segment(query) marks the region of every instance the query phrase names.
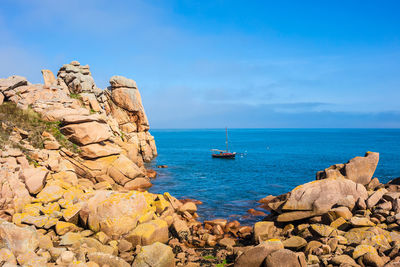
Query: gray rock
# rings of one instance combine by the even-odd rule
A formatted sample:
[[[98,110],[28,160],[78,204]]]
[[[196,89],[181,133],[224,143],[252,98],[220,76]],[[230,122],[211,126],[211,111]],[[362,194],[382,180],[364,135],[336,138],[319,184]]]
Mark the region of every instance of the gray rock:
[[[93,80],[92,76],[86,75],[84,75],[80,73],[76,73],[75,75],[75,79],[70,83],[68,85],[70,91],[76,93],[88,92],[92,92],[95,87],[94,78]]]
[[[121,87],[130,88],[136,88],[137,90],[137,86],[135,81],[122,76],[112,76],[109,81],[112,87],[115,88]]]
[[[78,67],[73,65],[67,64],[65,67],[65,72],[69,73],[73,72],[71,73],[79,73],[79,69]]]

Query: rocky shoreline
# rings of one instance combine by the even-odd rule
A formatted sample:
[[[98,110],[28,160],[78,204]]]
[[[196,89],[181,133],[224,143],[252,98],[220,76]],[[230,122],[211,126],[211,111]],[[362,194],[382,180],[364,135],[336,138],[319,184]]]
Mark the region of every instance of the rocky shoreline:
[[[16,76],[0,79],[0,177],[1,181],[0,202],[0,266],[166,266],[400,266],[400,178],[383,185],[373,175],[379,160],[379,153],[369,152],[363,157],[357,157],[344,164],[337,164],[317,173],[316,180],[297,187],[290,192],[279,196],[267,196],[259,202],[269,213],[264,219],[252,226],[242,226],[239,222],[222,219],[199,222],[196,203],[192,200],[180,201],[168,193],[152,194],[146,191],[157,174],[154,170],[146,169],[145,164],[157,156],[155,141],[149,132],[149,125],[136,82],[121,76],[111,76],[109,88],[98,89],[92,77],[89,66],[74,61],[61,67],[56,78],[50,70],[42,70],[44,84],[30,84],[24,77]],[[250,211],[258,216],[264,213]]]

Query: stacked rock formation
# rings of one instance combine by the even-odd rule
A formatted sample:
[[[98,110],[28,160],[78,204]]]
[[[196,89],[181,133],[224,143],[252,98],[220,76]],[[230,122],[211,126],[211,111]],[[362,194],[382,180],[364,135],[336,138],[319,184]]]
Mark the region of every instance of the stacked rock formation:
[[[97,88],[89,71],[89,66],[81,66],[76,60],[70,63],[65,65],[60,70],[56,79],[50,70],[43,70],[44,84],[32,85],[24,77],[14,76],[0,80],[1,98],[16,103],[18,107],[25,109],[30,108],[42,115],[43,119],[52,122],[58,122],[62,125],[61,131],[69,140],[79,146],[80,153],[69,157],[78,170],[84,169],[90,171],[82,173],[86,177],[106,180],[129,189],[145,188],[152,185],[147,177],[143,162],[148,162],[157,155],[154,138],[148,132],[149,126],[135,81],[119,76],[115,76],[110,79],[111,87],[103,91]],[[114,171],[114,166],[124,165],[125,171],[119,172]],[[77,171],[78,174],[83,172]]]
[[[385,185],[380,183],[373,175],[379,160],[379,153],[367,152],[364,157],[357,157],[344,164],[337,164],[317,173],[317,180],[298,186],[290,192],[276,197],[269,196],[261,200],[262,207],[272,212],[264,220],[254,225],[253,240],[260,245],[245,248],[236,260],[235,266],[398,266],[400,262],[400,183],[399,179],[394,180]]]
[[[66,64],[61,67],[57,75],[58,79],[63,87],[67,87],[71,93],[77,93],[75,94],[84,93],[91,93],[95,92],[99,93],[101,90],[96,87],[94,80],[91,75],[90,69],[88,65],[81,66],[78,61],[73,61],[69,64]],[[48,75],[50,79],[48,80],[46,76],[44,76],[45,84],[50,82],[51,83],[53,79],[50,74],[48,70],[47,71]]]

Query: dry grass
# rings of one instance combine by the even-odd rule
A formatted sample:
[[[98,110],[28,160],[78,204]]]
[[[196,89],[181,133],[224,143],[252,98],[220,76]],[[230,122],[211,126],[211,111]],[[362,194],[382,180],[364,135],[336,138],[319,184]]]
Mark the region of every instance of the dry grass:
[[[19,144],[12,144],[9,139],[9,138],[14,127],[27,131],[29,134],[26,140],[34,147],[41,149],[44,147],[44,139],[41,134],[46,131],[52,134],[62,146],[74,152],[78,152],[78,147],[74,144],[65,138],[65,136],[60,132],[59,127],[60,122],[50,122],[44,121],[38,113],[29,108],[25,110],[20,109],[13,102],[4,102],[0,107],[0,122],[8,126],[4,129],[0,124],[0,148],[4,148],[5,145],[20,146]]]

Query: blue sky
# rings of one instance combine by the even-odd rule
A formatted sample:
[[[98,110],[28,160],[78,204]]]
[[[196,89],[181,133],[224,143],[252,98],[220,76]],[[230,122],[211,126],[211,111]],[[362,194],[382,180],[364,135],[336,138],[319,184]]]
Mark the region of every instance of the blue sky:
[[[61,65],[76,59],[83,64],[89,64],[98,87],[105,88],[111,75],[122,75],[136,80],[140,89],[147,114],[152,128],[211,128],[227,126],[233,128],[264,127],[358,127],[400,128],[400,3],[396,1],[209,1],[102,1],[58,1],[46,0],[36,1],[2,0],[0,7],[0,78],[15,74],[24,76],[34,83],[42,82],[40,70],[46,68],[56,73]]]

